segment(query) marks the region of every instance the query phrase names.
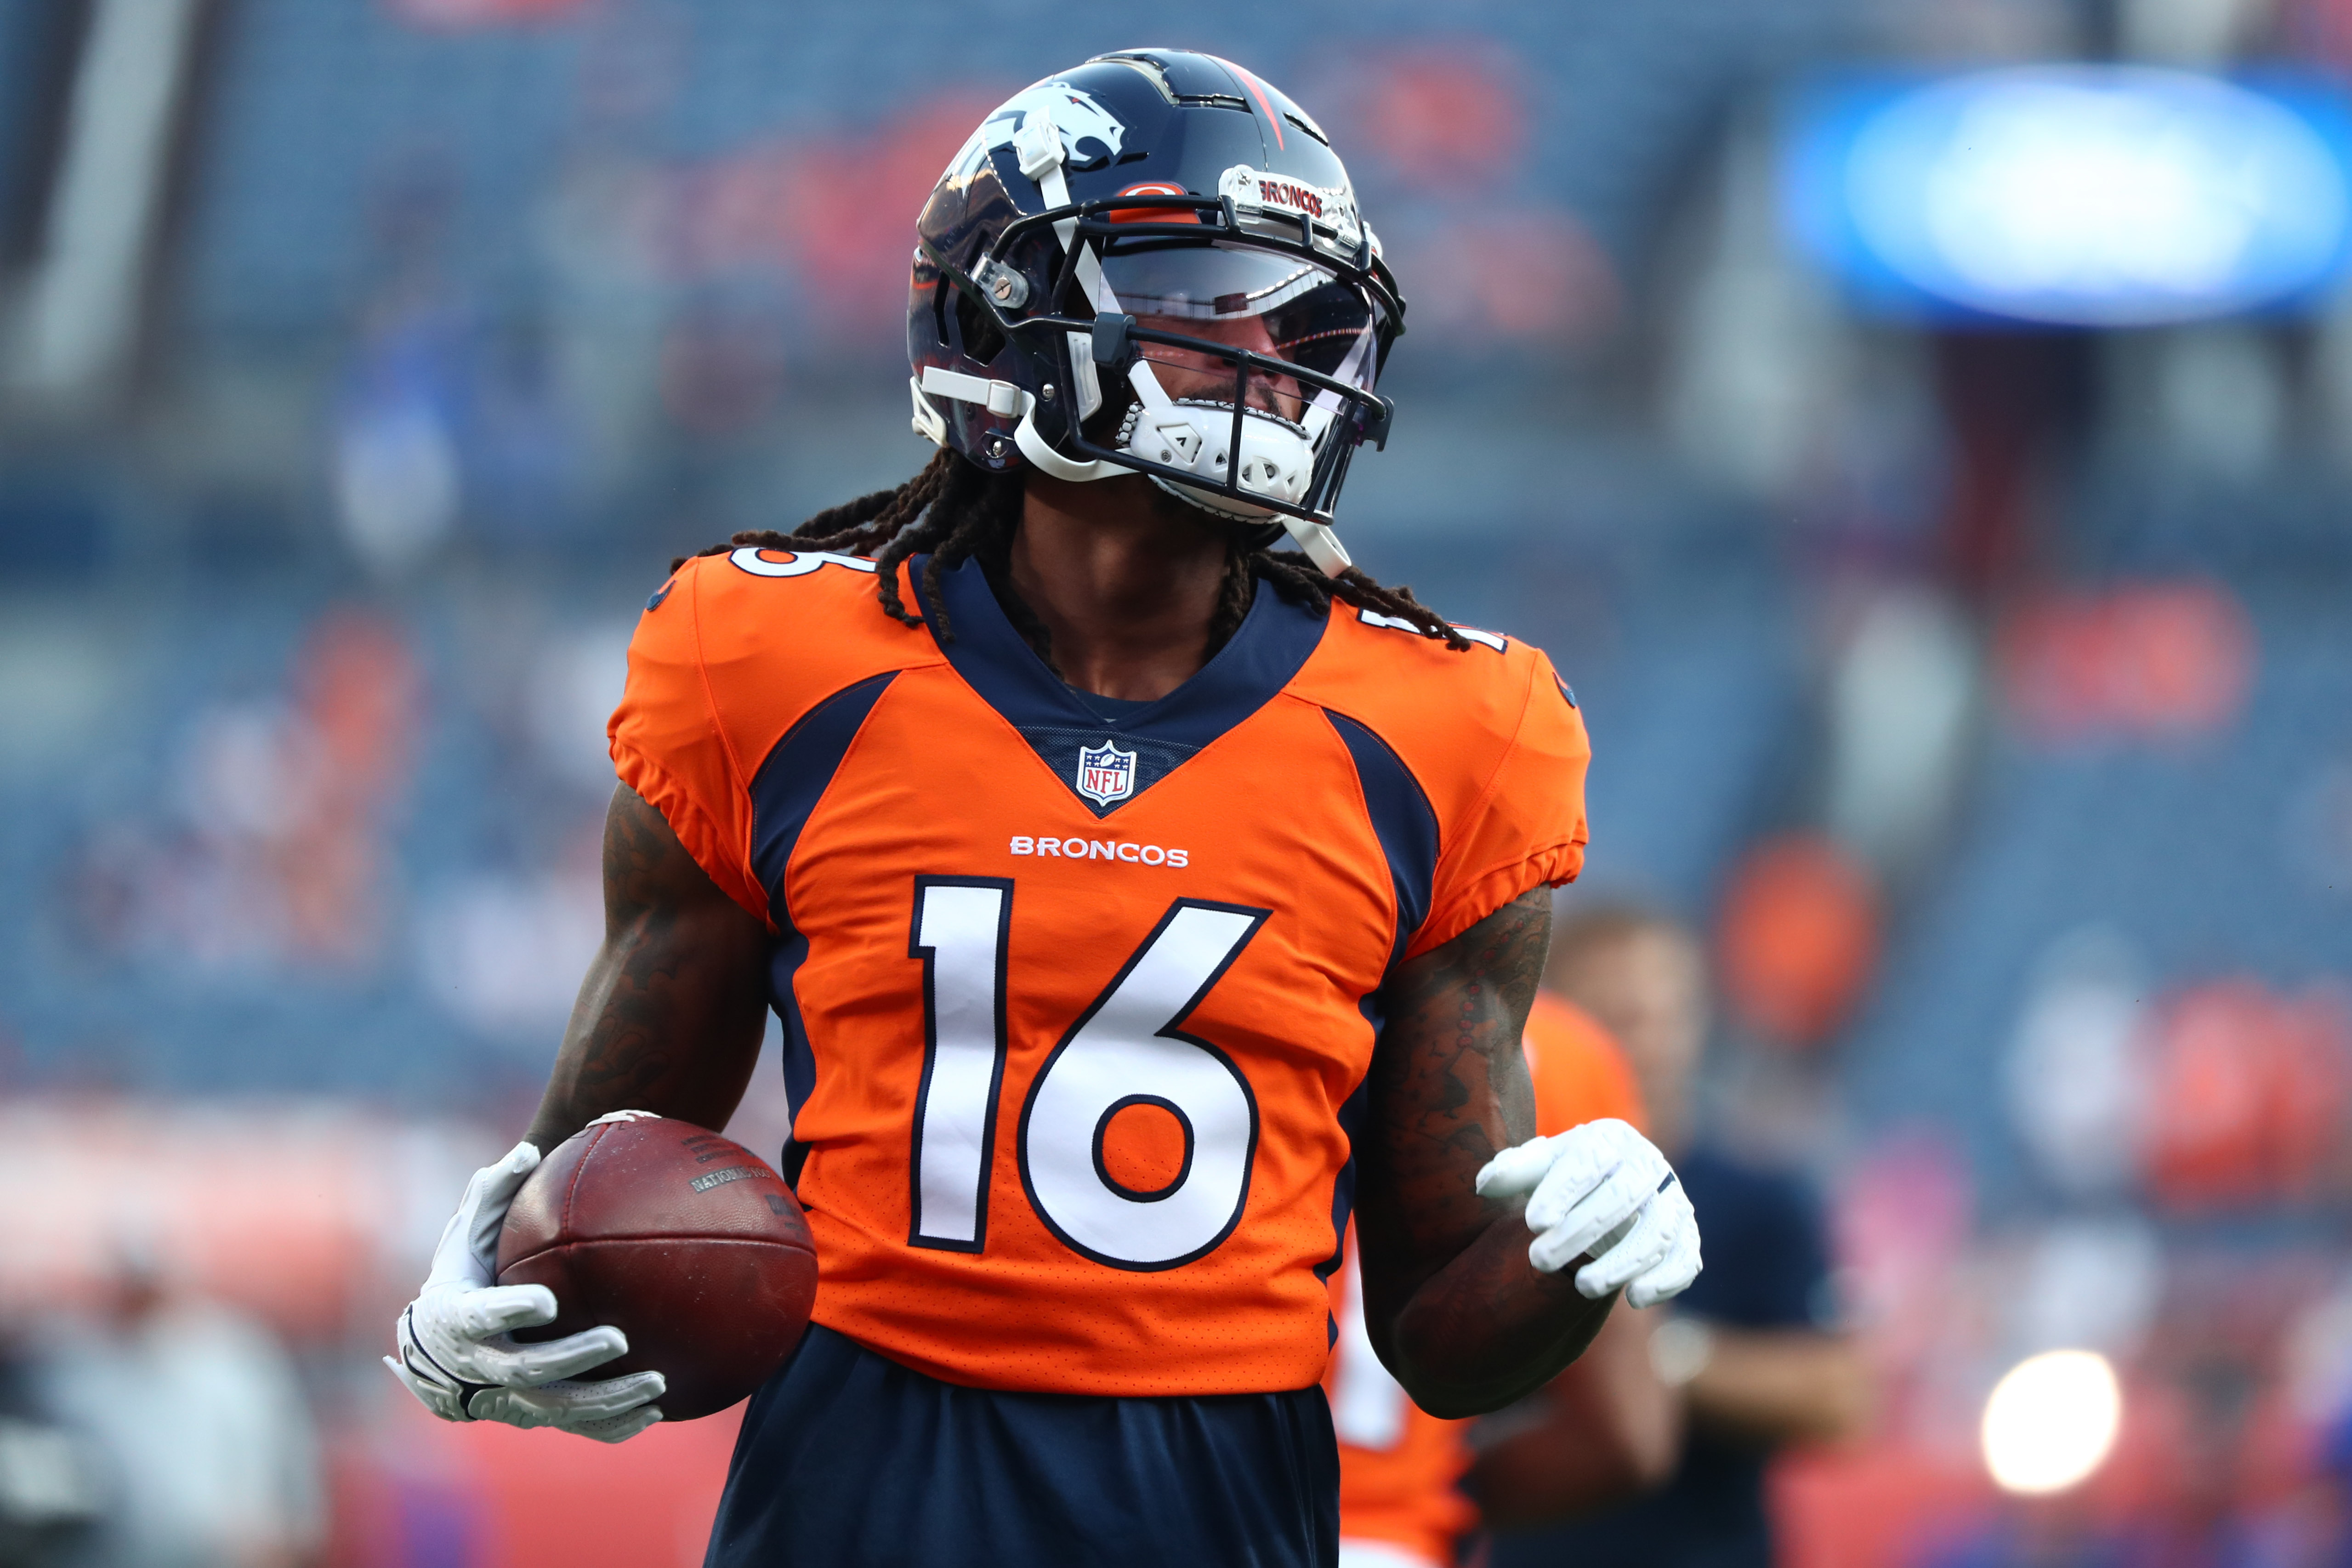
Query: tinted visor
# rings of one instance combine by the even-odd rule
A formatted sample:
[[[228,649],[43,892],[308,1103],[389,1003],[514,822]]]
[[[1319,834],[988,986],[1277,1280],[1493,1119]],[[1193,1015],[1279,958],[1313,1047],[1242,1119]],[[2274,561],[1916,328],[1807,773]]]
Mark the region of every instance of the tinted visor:
[[[1122,311],[1137,317],[1139,325],[1278,358],[1369,391],[1378,363],[1374,308],[1362,291],[1316,264],[1297,257],[1238,247],[1149,244],[1114,247],[1102,262],[1104,279]],[[1232,401],[1232,366],[1213,355],[1146,343],[1143,357],[1169,369],[1158,373],[1171,396]],[[1250,400],[1296,421],[1312,400],[1294,380],[1253,374]]]

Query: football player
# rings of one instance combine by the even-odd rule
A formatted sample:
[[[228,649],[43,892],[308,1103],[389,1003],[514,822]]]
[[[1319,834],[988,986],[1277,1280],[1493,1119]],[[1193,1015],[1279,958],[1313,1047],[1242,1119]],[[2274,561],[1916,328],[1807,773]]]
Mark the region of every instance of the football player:
[[[794,1120],[781,1165],[805,1206],[822,1265],[814,1323],[794,1357],[750,1403],[707,1558],[710,1563],[1329,1563],[1336,1551],[1336,1456],[1320,1377],[1331,1341],[1326,1282],[1355,1212],[1370,1342],[1420,1405],[1444,1416],[1494,1410],[1546,1384],[1587,1345],[1620,1292],[1643,1304],[1681,1290],[1699,1268],[1691,1215],[1667,1162],[1622,1123],[1537,1139],[1519,1034],[1546,949],[1550,889],[1580,868],[1587,740],[1570,693],[1537,649],[1444,619],[1353,569],[1328,524],[1351,455],[1385,438],[1391,405],[1373,389],[1404,307],[1326,132],[1301,108],[1241,67],[1199,54],[1146,48],[1103,56],[1017,94],[960,150],[919,217],[908,320],[915,428],[940,449],[909,483],[679,563],[640,620],[610,739],[621,781],[607,823],[605,934],[527,1140],[473,1183],[425,1288],[399,1321],[396,1371],[436,1414],[625,1437],[658,1418],[659,1376],[584,1377],[623,1348],[611,1328],[519,1346],[510,1331],[552,1320],[547,1290],[493,1286],[489,1265],[503,1207],[538,1158],[597,1115],[632,1107],[723,1127],[755,1062],[766,1007],[780,1015]]]
[[[1464,1540],[1480,1522],[1520,1526],[1570,1517],[1637,1494],[1669,1476],[1681,1436],[1674,1401],[1651,1367],[1647,1317],[1614,1312],[1581,1357],[1546,1389],[1483,1425],[1435,1418],[1415,1406],[1374,1355],[1364,1326],[1352,1233],[1346,1261],[1335,1280],[1335,1318],[1340,1329],[1324,1385],[1331,1400],[1340,1457],[1340,1568],[1441,1568],[1460,1559]],[[1536,994],[1523,1039],[1539,1131],[1552,1134],[1611,1117],[1637,1128],[1645,1124],[1640,1089],[1622,1049],[1592,1016],[1548,989]]]

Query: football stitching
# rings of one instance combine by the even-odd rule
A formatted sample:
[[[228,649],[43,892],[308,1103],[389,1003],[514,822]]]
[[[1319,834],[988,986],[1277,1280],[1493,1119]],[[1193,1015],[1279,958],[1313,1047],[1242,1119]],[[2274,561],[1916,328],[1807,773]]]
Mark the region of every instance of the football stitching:
[[[573,1172],[565,1192],[557,1233],[559,1238],[572,1236],[572,1215],[578,1187],[595,1146],[608,1128],[590,1129],[590,1142],[574,1165]]]

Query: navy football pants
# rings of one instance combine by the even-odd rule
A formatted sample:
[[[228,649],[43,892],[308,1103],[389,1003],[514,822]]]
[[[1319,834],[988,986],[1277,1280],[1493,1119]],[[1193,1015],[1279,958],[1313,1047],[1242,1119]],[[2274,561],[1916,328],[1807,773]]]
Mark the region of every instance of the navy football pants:
[[[906,1368],[822,1326],[812,1326],[793,1358],[750,1401],[706,1559],[706,1568],[991,1568],[1010,1564],[1105,1564],[1123,1568],[1332,1568],[1338,1553],[1338,1460],[1328,1407],[1319,1387],[1271,1394],[1125,1398],[995,1392],[949,1384]]]

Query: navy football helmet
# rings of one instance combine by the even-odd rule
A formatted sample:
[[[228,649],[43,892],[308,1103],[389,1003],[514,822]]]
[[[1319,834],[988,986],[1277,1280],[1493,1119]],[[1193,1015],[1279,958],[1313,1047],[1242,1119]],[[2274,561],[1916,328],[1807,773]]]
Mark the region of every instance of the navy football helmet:
[[[1372,389],[1391,345],[1402,330],[1403,301],[1328,136],[1302,109],[1241,67],[1200,53],[1150,47],[1107,54],[1028,88],[991,114],[955,156],[921,212],[910,289],[908,336],[916,431],[994,471],[1023,465],[1076,482],[1138,472],[1190,503],[1251,526],[1260,547],[1286,530],[1324,572],[1338,575],[1349,560],[1328,525],[1354,448],[1366,439],[1384,447],[1393,405]]]

